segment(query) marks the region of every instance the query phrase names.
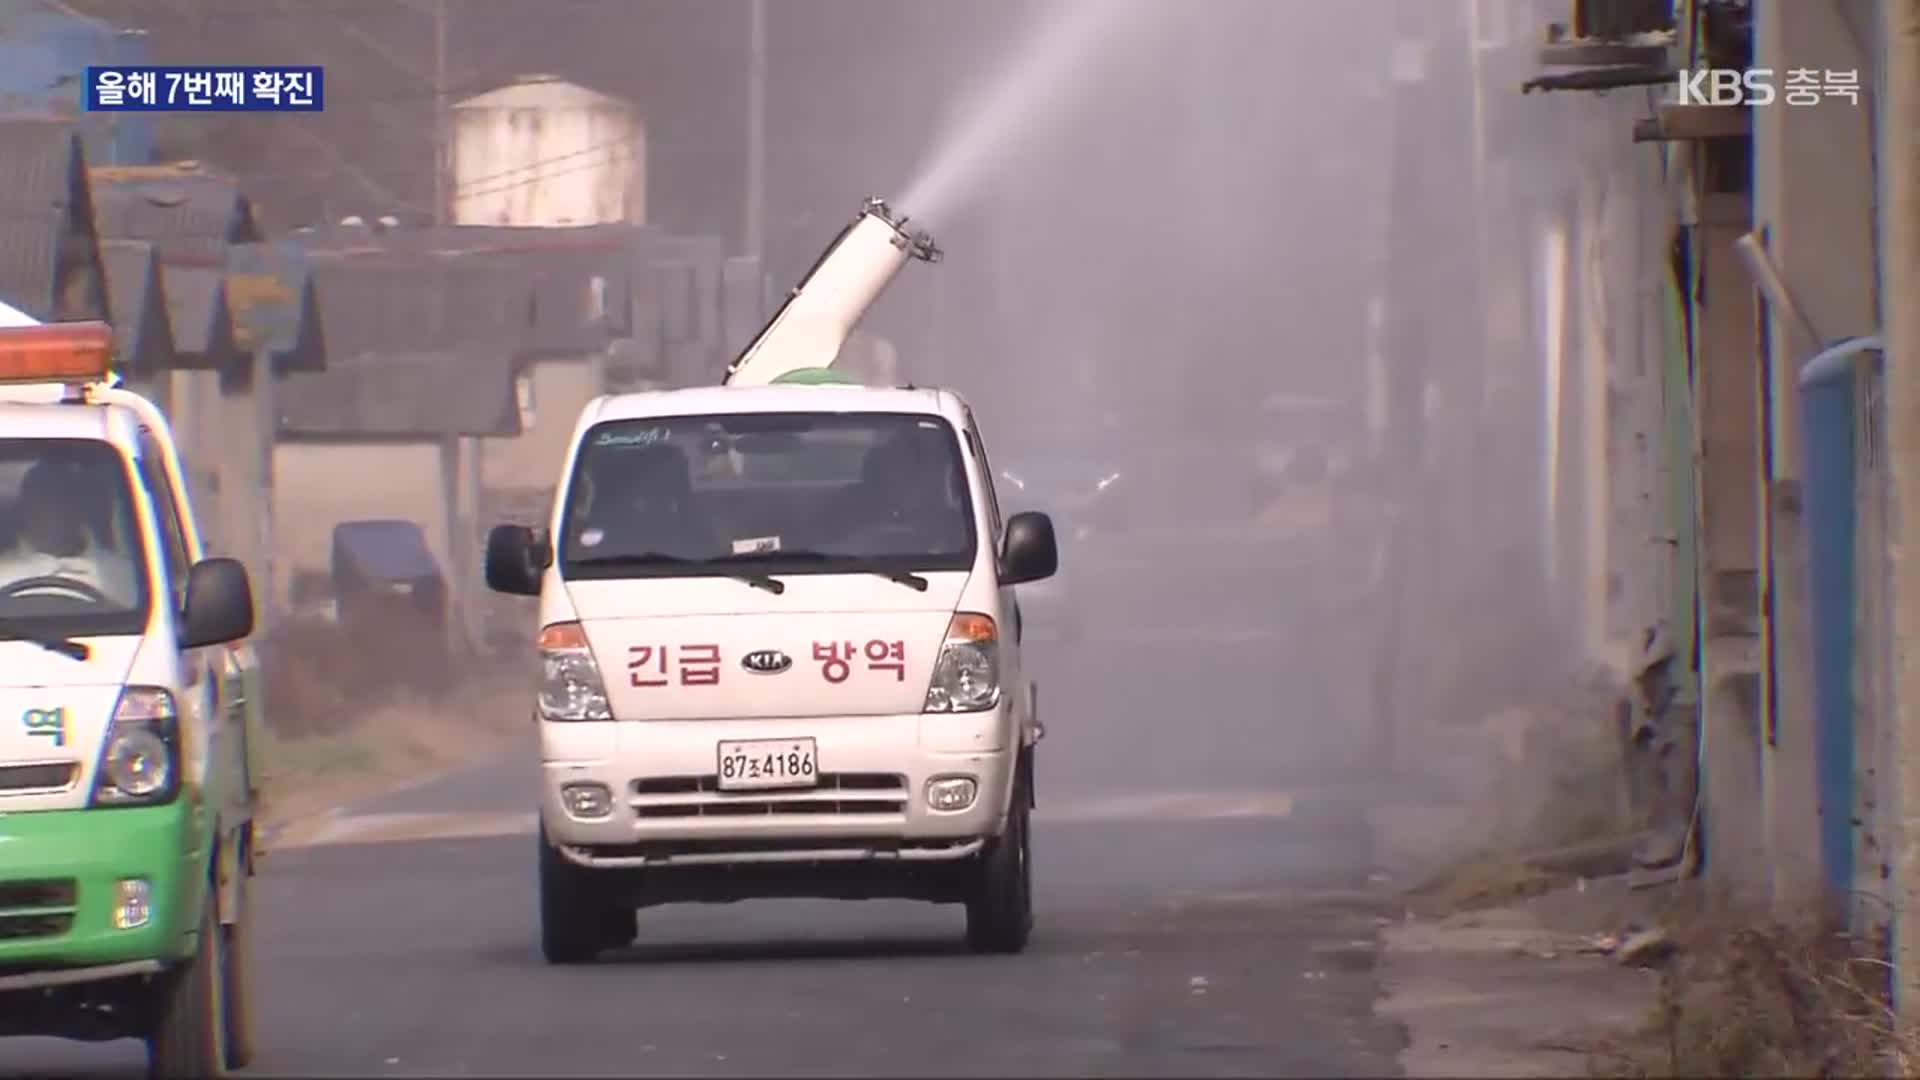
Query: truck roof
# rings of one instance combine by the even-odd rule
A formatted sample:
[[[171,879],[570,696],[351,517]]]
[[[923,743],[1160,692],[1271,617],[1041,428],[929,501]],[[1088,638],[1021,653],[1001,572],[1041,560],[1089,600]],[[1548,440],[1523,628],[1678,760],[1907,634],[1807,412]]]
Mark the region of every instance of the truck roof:
[[[134,418],[128,410],[108,404],[81,404],[29,403],[0,399],[0,431],[8,439],[90,439],[120,442],[131,442]]]
[[[957,422],[961,417],[961,402],[952,391],[932,388],[890,388],[838,385],[786,385],[703,387],[612,395],[597,400],[590,408],[585,424],[616,420],[695,415],[790,412],[852,413],[867,412],[916,413],[942,416]]]

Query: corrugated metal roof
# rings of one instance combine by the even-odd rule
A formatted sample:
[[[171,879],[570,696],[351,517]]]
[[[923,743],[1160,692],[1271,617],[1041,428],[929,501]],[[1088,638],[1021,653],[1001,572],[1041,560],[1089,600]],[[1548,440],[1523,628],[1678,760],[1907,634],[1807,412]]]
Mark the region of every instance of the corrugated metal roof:
[[[279,437],[294,440],[410,440],[455,437],[512,437],[520,434],[513,355],[500,349],[365,353],[334,363],[324,372],[289,376],[276,396],[280,404]]]
[[[225,293],[223,274],[218,271],[163,265],[161,278],[170,314],[176,351],[186,366],[224,368],[241,358]]]
[[[84,185],[76,183],[82,155],[78,137],[72,126],[59,120],[35,119],[0,119],[0,160],[6,167],[4,183],[0,183],[0,297],[43,321],[106,316],[104,273],[95,275],[101,293],[96,302],[85,300],[65,305],[56,302],[59,241],[68,217],[75,209],[85,216],[91,209]],[[83,260],[97,259],[97,245],[88,219],[85,251],[75,253]]]
[[[152,245],[137,241],[102,241],[101,250],[109,284],[110,314],[120,361],[135,375],[170,369],[175,359],[170,312],[166,308],[166,292],[161,283],[159,266]]]
[[[327,344],[311,268],[304,252],[290,245],[261,243],[237,245],[227,250],[227,298],[235,328],[236,341],[243,350],[271,349],[283,371],[316,371],[325,367]]]
[[[317,262],[313,269],[321,318],[331,353],[342,356],[393,351],[437,352],[469,345],[513,348],[526,337],[530,305],[527,281],[511,267],[484,264],[421,266],[409,260],[356,259],[346,263]]]
[[[314,254],[341,257],[406,253],[460,256],[539,251],[546,252],[591,250],[610,253],[628,250],[637,238],[658,232],[652,227],[639,225],[607,224],[569,227],[464,226],[372,228],[365,226],[338,226],[296,229],[291,238]]]
[[[311,253],[320,282],[321,304],[331,343],[342,353],[401,347],[438,349],[464,342],[511,342],[518,351],[582,355],[604,349],[610,340],[632,332],[631,297],[637,281],[645,280],[635,267],[650,259],[657,231],[643,226],[614,225],[567,228],[460,227],[374,230],[360,227],[302,230],[293,238]],[[444,318],[437,314],[431,289],[403,296],[389,284],[403,275],[419,281],[421,275],[437,275],[449,289]],[[338,341],[336,328],[349,318],[354,324],[353,348]]]
[[[107,167],[89,170],[101,233],[115,239],[139,239],[157,244],[162,262],[222,260],[229,245],[260,242],[262,238],[250,201],[232,178],[218,175],[189,162],[172,165]]]

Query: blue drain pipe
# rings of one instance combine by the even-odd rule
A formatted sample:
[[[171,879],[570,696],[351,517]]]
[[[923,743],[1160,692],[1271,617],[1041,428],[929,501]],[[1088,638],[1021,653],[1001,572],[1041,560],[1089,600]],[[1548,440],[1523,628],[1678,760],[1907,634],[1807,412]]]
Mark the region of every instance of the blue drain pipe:
[[[1881,341],[1877,336],[1842,340],[1812,358],[1803,369],[1797,384],[1802,404],[1805,513],[1803,519],[1808,565],[1808,591],[1812,636],[1813,696],[1820,846],[1823,877],[1835,896],[1848,897],[1854,889],[1856,857],[1857,760],[1854,679],[1857,617],[1858,445],[1862,375],[1867,361],[1877,362]]]

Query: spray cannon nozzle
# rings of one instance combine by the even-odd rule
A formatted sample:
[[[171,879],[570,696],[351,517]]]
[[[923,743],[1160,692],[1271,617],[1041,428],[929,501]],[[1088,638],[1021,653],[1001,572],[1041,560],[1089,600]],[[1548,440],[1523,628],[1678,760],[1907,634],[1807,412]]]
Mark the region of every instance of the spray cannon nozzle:
[[[882,197],[872,196],[863,202],[862,217],[874,217],[889,226],[895,234],[895,246],[906,252],[909,257],[932,263],[940,262],[944,254],[926,230],[909,233],[906,228],[911,217],[896,214]]]
[[[931,235],[924,231],[920,231],[913,234],[907,238],[909,256],[931,263],[938,263],[943,259],[944,253],[937,245]]]

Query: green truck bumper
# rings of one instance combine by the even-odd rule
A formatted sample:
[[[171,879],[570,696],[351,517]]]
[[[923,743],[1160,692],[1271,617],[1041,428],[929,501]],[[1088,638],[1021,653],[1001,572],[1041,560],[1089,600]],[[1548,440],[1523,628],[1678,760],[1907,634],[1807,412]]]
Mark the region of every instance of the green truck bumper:
[[[0,973],[13,974],[121,965],[143,961],[167,962],[189,955],[205,890],[205,855],[186,801],[167,806],[0,814]],[[147,921],[124,928],[115,924],[118,882],[141,878],[149,883]]]

